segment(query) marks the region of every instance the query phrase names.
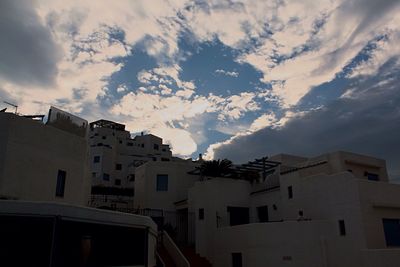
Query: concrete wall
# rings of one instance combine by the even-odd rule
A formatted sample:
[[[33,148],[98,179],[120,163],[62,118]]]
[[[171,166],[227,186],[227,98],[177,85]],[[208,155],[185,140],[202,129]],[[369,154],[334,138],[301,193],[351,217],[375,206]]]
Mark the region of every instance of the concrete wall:
[[[251,222],[259,222],[257,207],[264,206],[268,206],[268,211],[269,221],[277,221],[282,220],[282,203],[280,190],[281,189],[277,188],[272,190],[264,192],[257,193],[250,195],[251,218]]]
[[[87,205],[90,187],[90,183],[88,163],[88,148],[87,139],[50,126],[45,125],[39,122],[8,113],[0,113],[1,136],[0,143],[0,168],[0,195],[6,197],[27,200],[52,201],[63,202],[80,205]],[[66,179],[64,197],[55,197],[58,170],[66,171]]]
[[[136,169],[135,193],[134,202],[136,207],[156,209],[162,209],[168,211],[175,211],[176,208],[174,203],[188,198],[188,190],[195,182],[198,178],[198,176],[188,174],[188,172],[194,170],[198,165],[195,163],[187,161],[181,162],[164,162],[156,161],[158,162],[151,161],[137,168]],[[157,174],[164,174],[168,175],[168,191],[157,191]]]
[[[227,206],[242,207],[249,207],[249,196],[250,186],[249,182],[241,180],[235,180],[223,178],[213,178],[209,180],[201,181],[196,182],[189,192],[189,209],[196,214],[195,232],[196,238],[196,252],[212,261],[214,256],[213,251],[214,251],[213,247],[215,235],[217,228],[217,215],[219,226],[229,225],[229,214],[227,210]],[[199,210],[200,208],[204,209],[204,220],[199,220]]]
[[[360,258],[357,251],[347,245],[351,242],[351,238],[346,236],[339,236],[336,230],[336,226],[335,222],[322,220],[320,221],[303,221],[299,222],[295,221],[251,224],[222,228],[218,229],[215,234],[215,259],[212,266],[219,267],[225,267],[232,266],[231,257],[231,253],[242,253],[243,266],[262,267],[266,266],[327,267],[345,267],[360,266]]]

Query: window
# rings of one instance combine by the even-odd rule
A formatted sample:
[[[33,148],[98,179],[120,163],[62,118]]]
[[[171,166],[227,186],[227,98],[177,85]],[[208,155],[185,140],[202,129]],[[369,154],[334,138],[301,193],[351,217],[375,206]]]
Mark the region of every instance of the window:
[[[345,224],[344,220],[340,220],[338,221],[339,225],[339,231],[341,236],[345,236],[346,234]]]
[[[158,174],[157,177],[157,183],[156,187],[157,191],[168,191],[168,175],[164,174]]]
[[[292,186],[289,186],[288,189],[288,198],[291,199],[293,198],[293,190]]]
[[[122,144],[122,140],[119,140],[119,144]]]
[[[259,222],[268,222],[269,220],[268,210],[268,206],[259,206],[261,207],[257,207],[257,211],[259,220]]]
[[[121,184],[121,180],[119,179],[115,179],[115,185],[120,186]]]
[[[154,150],[159,150],[159,145],[158,144],[154,144],[154,146],[153,144]]]
[[[387,247],[400,247],[400,220],[398,219],[384,219],[386,218],[382,219],[383,223],[384,233]]]
[[[242,267],[242,254],[240,253],[232,253],[232,267]]]
[[[204,220],[204,208],[199,208],[198,219],[200,220]]]
[[[367,179],[371,181],[379,181],[379,175],[374,173],[365,172],[365,174],[363,175],[367,176]]]
[[[133,143],[132,142],[128,142],[127,145],[128,146],[133,146]]]
[[[161,150],[164,152],[166,152],[166,149],[164,148]]]
[[[161,158],[161,161],[170,161],[170,159],[166,158]]]
[[[130,174],[128,177],[129,181],[135,181],[135,174]]]
[[[93,162],[95,163],[99,163],[100,161],[100,156],[94,156]]]
[[[92,172],[92,178],[96,178],[96,172]]]
[[[141,144],[141,147],[144,148],[144,144]]]
[[[122,164],[118,163],[115,165],[115,169],[118,170],[122,170]]]
[[[60,170],[58,170],[57,180],[56,191],[56,196],[59,197],[64,197],[65,184],[66,178],[66,171]]]
[[[106,173],[103,173],[103,180],[108,181],[110,180],[110,175]]]
[[[106,138],[106,136],[102,136],[102,139],[105,140]]]
[[[152,157],[153,162],[154,161],[157,161],[157,158],[156,157]]]

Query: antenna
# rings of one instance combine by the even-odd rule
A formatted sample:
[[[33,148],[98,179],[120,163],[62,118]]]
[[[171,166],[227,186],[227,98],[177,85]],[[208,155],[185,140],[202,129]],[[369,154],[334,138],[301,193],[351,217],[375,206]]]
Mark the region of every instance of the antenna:
[[[17,114],[18,106],[15,104],[5,101],[3,101],[4,103],[9,105],[15,108],[15,114]]]

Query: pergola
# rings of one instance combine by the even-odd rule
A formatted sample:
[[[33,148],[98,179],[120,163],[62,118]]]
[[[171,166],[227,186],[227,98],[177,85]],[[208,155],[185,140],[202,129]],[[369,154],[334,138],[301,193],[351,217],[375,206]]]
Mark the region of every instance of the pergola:
[[[239,173],[254,172],[261,173],[263,180],[265,180],[267,176],[275,171],[275,168],[281,164],[280,162],[268,160],[267,156],[260,158],[238,166],[235,166],[235,171]]]

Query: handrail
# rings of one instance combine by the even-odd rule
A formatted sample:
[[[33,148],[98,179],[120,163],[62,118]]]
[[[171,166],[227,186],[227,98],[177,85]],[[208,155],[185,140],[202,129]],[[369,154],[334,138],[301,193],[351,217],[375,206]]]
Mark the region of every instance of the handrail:
[[[184,255],[171,238],[166,231],[163,231],[162,234],[164,238],[162,238],[162,241],[165,248],[173,260],[176,266],[179,267],[190,267],[190,263],[189,262]]]

